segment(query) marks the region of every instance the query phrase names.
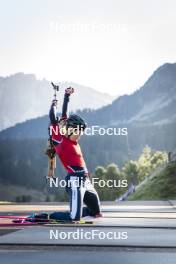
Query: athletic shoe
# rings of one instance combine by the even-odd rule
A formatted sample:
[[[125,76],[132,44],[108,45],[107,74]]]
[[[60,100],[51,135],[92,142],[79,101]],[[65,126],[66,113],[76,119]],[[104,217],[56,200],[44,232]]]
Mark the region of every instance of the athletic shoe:
[[[31,215],[26,218],[25,221],[30,222],[40,222],[38,223],[44,222],[48,222],[49,220],[49,215],[47,213],[35,214],[35,213]]]

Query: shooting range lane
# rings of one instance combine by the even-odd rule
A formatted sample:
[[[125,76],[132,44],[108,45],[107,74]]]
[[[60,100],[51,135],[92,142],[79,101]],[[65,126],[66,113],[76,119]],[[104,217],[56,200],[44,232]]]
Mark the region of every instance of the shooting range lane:
[[[33,250],[23,250],[19,251],[19,250],[15,251],[15,250],[10,251],[6,250],[0,251],[0,255],[2,263],[24,264],[28,264],[35,263],[39,264],[58,263],[66,264],[70,264],[74,263],[81,264],[84,262],[84,264],[96,263],[107,264],[111,259],[111,264],[123,263],[128,264],[149,264],[147,263],[154,264],[175,264],[175,260],[176,254],[175,252],[166,252],[164,253],[159,251],[149,252],[145,250],[139,252],[137,251],[130,252],[129,249],[125,250],[124,248],[119,251],[119,250],[111,248],[106,248],[104,247],[91,250],[90,248],[85,248],[73,249],[69,247],[65,247],[60,250],[54,251],[52,250],[50,251],[45,248],[45,250],[41,250],[37,251]]]
[[[126,202],[118,204],[114,202],[114,203],[103,204],[102,207],[105,217],[100,219],[96,219],[93,225],[68,225],[62,224],[42,226],[22,227],[22,229],[16,232],[3,235],[0,238],[0,245],[8,244],[9,245],[61,245],[76,245],[81,246],[85,245],[94,246],[114,246],[121,247],[119,246],[132,247],[151,247],[176,248],[176,211],[173,205],[175,203],[158,201],[154,202]],[[103,240],[98,237],[94,237],[94,239],[80,239],[75,238],[65,239],[58,239],[56,235],[62,232],[68,233],[71,232],[92,232],[92,230],[98,230],[97,232],[106,234],[109,232],[116,233],[116,238],[110,239],[106,237]],[[29,207],[21,204],[22,205],[14,205],[0,206],[1,215],[4,214],[3,208],[10,209],[13,215],[22,212],[26,214],[29,209]],[[68,208],[64,205],[35,205],[29,204],[30,209],[39,209],[36,211],[43,211],[42,208],[49,209],[49,211],[59,209],[65,210]],[[51,230],[55,235],[50,240]],[[123,237],[124,231],[127,235],[127,239]]]
[[[176,207],[176,201],[122,201],[124,202],[102,202],[101,204],[101,208],[103,212],[139,212],[158,212],[162,213],[163,212],[174,212],[174,202]],[[69,210],[68,204],[66,203],[42,203],[24,204],[20,203],[22,204],[1,204],[0,207],[0,216],[4,213],[26,213],[36,211],[34,212],[58,211]]]

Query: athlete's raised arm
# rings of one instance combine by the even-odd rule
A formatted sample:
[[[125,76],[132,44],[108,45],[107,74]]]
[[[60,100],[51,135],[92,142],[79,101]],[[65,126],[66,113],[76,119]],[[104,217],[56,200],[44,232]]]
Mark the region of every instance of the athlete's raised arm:
[[[74,93],[74,89],[71,87],[70,87],[66,89],[65,92],[63,104],[62,111],[61,119],[67,119],[67,114],[68,106],[69,98],[72,93]]]

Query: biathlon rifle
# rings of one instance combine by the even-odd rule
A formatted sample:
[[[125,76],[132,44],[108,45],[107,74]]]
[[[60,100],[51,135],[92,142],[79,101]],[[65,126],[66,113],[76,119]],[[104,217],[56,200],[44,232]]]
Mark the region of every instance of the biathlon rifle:
[[[58,101],[57,98],[57,93],[59,90],[59,85],[55,85],[52,81],[51,84],[53,86],[54,92],[54,100],[57,101]]]
[[[49,178],[55,178],[56,161],[56,155],[53,143],[52,144],[52,139],[50,133],[49,134],[49,138],[47,142],[47,146],[48,145],[46,150],[45,153],[48,157],[48,170],[46,178],[46,183]],[[54,96],[53,102],[56,103],[57,103],[58,99],[57,101],[57,93],[59,90],[59,85],[55,85],[52,81],[51,84],[54,90],[54,94],[53,98]],[[49,130],[50,132],[50,129]]]

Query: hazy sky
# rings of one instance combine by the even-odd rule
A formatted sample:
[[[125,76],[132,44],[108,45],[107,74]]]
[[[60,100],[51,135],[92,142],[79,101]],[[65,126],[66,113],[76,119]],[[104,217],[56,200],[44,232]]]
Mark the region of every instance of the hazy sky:
[[[92,87],[103,92],[107,92],[114,95],[130,93],[141,86],[158,66],[166,62],[176,62],[176,0],[54,0],[0,0],[0,76],[4,76],[21,71],[27,73],[35,73],[38,78],[45,78],[49,80],[68,81],[72,81]]]

